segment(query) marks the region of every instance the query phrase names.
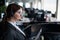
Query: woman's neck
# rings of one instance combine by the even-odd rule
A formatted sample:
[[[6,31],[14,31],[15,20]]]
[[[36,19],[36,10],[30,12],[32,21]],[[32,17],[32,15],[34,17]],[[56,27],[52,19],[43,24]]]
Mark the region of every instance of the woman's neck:
[[[9,21],[15,23],[17,20],[13,18],[11,18],[6,21]]]

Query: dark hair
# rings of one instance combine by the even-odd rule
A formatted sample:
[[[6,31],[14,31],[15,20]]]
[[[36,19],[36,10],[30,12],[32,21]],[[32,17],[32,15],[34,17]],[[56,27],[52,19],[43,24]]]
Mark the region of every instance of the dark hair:
[[[18,5],[14,3],[10,4],[9,4],[6,10],[6,12],[3,18],[3,20],[8,20],[6,19],[12,17],[15,13],[15,12],[21,8],[23,9],[22,6]]]

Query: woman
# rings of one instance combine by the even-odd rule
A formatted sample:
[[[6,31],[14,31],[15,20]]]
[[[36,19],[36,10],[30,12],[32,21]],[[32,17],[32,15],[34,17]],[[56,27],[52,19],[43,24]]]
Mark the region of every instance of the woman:
[[[9,5],[8,6],[6,10],[6,13],[1,23],[0,24],[0,33],[1,31],[0,36],[0,40],[27,40],[25,38],[26,36],[24,32],[17,26],[16,25],[16,21],[21,20],[22,16],[22,9],[24,9],[20,6],[16,4],[13,3]]]

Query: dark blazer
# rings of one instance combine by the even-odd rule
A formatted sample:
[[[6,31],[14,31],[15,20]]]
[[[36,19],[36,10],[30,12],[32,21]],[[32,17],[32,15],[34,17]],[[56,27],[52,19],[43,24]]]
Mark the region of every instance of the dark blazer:
[[[3,23],[2,21],[0,24],[0,40],[26,40],[25,37],[27,36],[25,36],[18,30],[12,25],[10,23],[6,22]]]

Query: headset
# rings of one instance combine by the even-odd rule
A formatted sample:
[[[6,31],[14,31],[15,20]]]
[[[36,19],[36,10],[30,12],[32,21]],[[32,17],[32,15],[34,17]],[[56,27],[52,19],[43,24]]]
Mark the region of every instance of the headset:
[[[12,7],[10,11],[11,11],[10,17],[11,16],[15,15],[14,14]]]
[[[12,7],[11,5],[11,11],[10,9],[11,13],[10,15],[13,16],[14,14]],[[19,5],[18,4],[14,2],[13,4]],[[11,2],[11,4],[12,4],[12,3]]]
[[[7,14],[6,15],[8,18],[13,16],[14,14],[14,10],[12,9],[12,5],[10,5],[9,13],[8,11],[7,13],[8,9],[6,12]]]

